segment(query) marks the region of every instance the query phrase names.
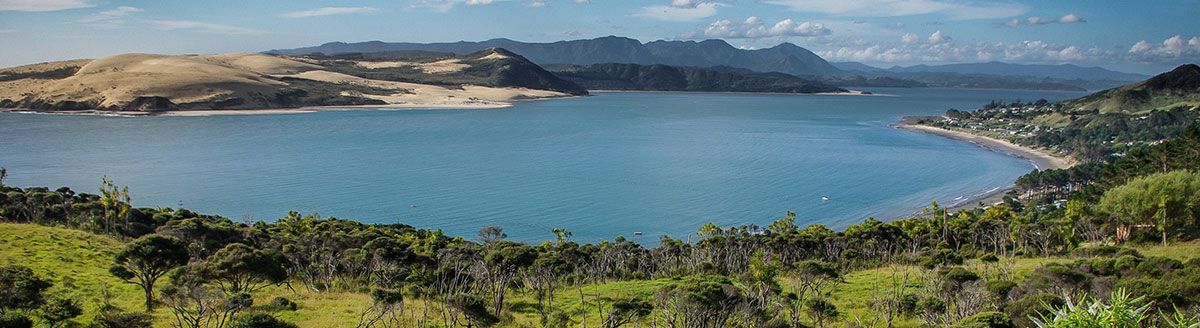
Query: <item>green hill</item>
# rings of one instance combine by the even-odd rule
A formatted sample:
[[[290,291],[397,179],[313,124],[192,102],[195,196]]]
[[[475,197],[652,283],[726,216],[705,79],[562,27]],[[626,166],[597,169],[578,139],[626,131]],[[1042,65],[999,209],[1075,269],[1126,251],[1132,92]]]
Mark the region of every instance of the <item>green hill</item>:
[[[1097,110],[1101,113],[1140,113],[1152,110],[1164,110],[1176,107],[1195,107],[1200,106],[1200,66],[1193,64],[1181,65],[1173,70],[1140,82],[1099,92],[1082,98],[1063,102],[1064,107],[1081,111]]]

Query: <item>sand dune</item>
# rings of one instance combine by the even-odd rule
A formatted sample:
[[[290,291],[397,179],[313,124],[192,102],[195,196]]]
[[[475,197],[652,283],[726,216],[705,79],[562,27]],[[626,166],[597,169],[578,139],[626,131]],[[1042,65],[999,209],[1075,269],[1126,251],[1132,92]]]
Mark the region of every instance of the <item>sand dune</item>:
[[[388,104],[422,105],[504,106],[508,101],[570,96],[561,92],[523,88],[468,85],[444,86],[372,79],[331,71],[322,61],[309,58],[246,53],[208,55],[125,54],[90,60],[78,60],[28,65],[0,70],[0,107],[32,108],[36,110],[62,110],[139,111],[227,109],[258,109],[331,105]],[[372,69],[410,66],[434,76],[459,72],[471,65],[455,57],[431,62],[370,61],[356,62],[359,66]],[[383,90],[364,91],[354,85]],[[500,54],[491,59],[510,58]]]

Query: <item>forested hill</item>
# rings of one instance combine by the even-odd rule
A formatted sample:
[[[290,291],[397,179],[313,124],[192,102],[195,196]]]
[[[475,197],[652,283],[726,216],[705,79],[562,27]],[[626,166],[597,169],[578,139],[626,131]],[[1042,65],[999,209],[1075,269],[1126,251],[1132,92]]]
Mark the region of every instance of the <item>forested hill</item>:
[[[548,69],[565,79],[592,90],[688,91],[727,92],[817,93],[824,92],[847,92],[847,90],[781,73],[765,73],[722,71],[689,67],[678,67],[662,65],[612,64],[598,64],[585,66],[547,65]]]

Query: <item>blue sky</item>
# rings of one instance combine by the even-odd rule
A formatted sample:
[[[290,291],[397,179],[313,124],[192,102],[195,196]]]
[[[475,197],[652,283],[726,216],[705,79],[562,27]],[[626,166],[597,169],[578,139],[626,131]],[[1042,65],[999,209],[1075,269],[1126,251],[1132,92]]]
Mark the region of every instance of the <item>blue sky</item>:
[[[1142,1],[1055,1],[849,0],[505,0],[269,1],[261,0],[221,1],[0,0],[0,67],[63,59],[99,57],[130,52],[177,54],[258,51],[316,45],[327,42],[388,41],[434,42],[498,38],[542,42],[619,35],[644,41],[721,38],[738,47],[761,48],[788,41],[807,48],[832,61],[858,61],[878,66],[996,61],[1051,64],[1068,63],[1150,74],[1168,70],[1180,64],[1200,62],[1200,1],[1166,0]]]

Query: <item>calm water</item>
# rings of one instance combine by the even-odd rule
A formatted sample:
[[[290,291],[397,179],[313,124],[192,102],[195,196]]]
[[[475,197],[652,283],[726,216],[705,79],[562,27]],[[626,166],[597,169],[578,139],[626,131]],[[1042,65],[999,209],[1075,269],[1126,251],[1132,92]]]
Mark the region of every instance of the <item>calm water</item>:
[[[0,165],[9,169],[9,186],[65,186],[95,194],[103,175],[130,187],[135,206],[179,206],[236,219],[272,220],[295,210],[371,222],[400,222],[472,238],[482,226],[501,225],[512,239],[537,242],[551,238],[550,228],[564,227],[574,232],[575,240],[591,242],[644,232],[636,241],[654,245],[659,235],[687,236],[709,220],[721,225],[757,224],[764,227],[790,209],[799,215],[798,224],[821,223],[838,228],[872,217],[890,219],[912,213],[930,202],[952,203],[1008,184],[1033,168],[1030,163],[955,140],[888,127],[903,115],[939,115],[949,108],[973,108],[992,99],[1054,100],[1078,97],[1080,93],[944,89],[879,89],[870,91],[897,95],[881,97],[662,93],[603,93],[593,97],[520,103],[510,108],[490,110],[352,110],[301,114],[191,117],[104,117],[0,113]]]

